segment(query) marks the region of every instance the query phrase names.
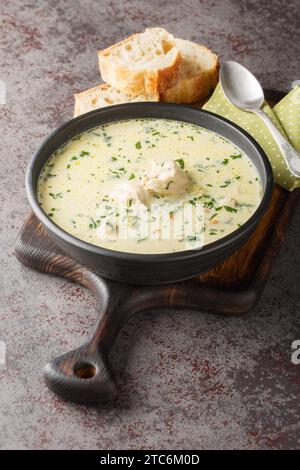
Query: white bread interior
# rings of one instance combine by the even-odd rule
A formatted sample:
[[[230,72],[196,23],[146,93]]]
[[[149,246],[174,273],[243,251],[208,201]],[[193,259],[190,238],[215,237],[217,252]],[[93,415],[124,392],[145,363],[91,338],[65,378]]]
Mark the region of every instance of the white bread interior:
[[[140,94],[147,94],[161,92],[174,85],[178,76],[179,67],[181,60],[180,52],[176,46],[174,37],[162,28],[150,28],[141,33],[135,34],[124,40],[104,50],[98,52],[100,72],[103,80],[118,89],[130,95],[136,96]]]

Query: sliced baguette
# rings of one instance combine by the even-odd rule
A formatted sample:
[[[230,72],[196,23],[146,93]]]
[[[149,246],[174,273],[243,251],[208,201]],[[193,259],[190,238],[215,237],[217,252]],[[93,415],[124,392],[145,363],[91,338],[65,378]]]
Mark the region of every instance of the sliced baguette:
[[[176,46],[180,51],[182,57],[182,61],[180,67],[178,79],[174,86],[160,93],[160,100],[165,102],[176,103],[193,103],[201,100],[208,96],[210,92],[217,85],[218,79],[219,63],[217,55],[204,46],[187,40],[176,38],[175,41]]]
[[[128,94],[135,96],[141,94],[147,94],[151,93],[162,92],[173,85],[176,81],[178,74],[181,58],[179,50],[175,45],[175,38],[165,30],[161,28],[149,28],[143,33],[135,34],[124,40],[104,50],[98,52],[100,72],[103,80],[118,89]]]
[[[124,93],[105,83],[89,89],[80,93],[75,94],[75,104],[74,117],[78,116],[85,113],[99,108],[116,104],[138,101],[159,101],[159,93],[154,93],[146,95],[139,95],[134,97],[130,95]]]

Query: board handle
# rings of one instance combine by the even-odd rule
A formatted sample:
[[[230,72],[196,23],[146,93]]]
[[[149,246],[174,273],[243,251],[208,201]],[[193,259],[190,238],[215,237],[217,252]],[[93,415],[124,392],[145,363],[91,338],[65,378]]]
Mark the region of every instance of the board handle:
[[[81,284],[95,292],[99,305],[99,316],[93,332],[89,340],[78,348],[54,359],[45,366],[43,372],[45,381],[48,388],[61,397],[76,402],[94,402],[112,400],[117,394],[117,386],[112,373],[107,356],[125,320],[130,313],[126,307],[125,300],[131,290],[131,286],[121,284],[110,281],[106,281],[83,268]]]
[[[80,284],[92,290],[96,296],[99,304],[99,316],[90,339],[78,348],[52,360],[44,367],[44,377],[47,387],[61,397],[75,402],[88,403],[106,401],[115,398],[118,393],[117,386],[108,359],[108,355],[123,325],[131,315],[160,306],[172,307],[172,295],[175,286],[171,285],[158,287],[156,286],[135,286],[106,280],[81,267],[80,276]]]
[[[45,366],[43,371],[45,382],[49,389],[62,398],[80,403],[104,401],[112,399],[117,395],[117,388],[106,360],[105,356],[100,351],[94,352],[89,343],[86,344],[68,353],[57,358],[50,362]]]

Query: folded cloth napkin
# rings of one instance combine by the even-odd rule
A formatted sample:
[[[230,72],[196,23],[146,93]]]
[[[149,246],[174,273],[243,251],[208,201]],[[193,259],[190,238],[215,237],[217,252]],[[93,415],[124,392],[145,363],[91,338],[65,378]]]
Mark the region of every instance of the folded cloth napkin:
[[[219,83],[210,99],[203,107],[203,109],[213,112],[230,120],[246,130],[262,147],[269,159],[272,166],[274,178],[275,182],[286,189],[290,191],[296,188],[300,187],[300,179],[292,175],[288,169],[280,149],[269,130],[261,119],[253,113],[248,112],[240,109],[231,104],[226,98]],[[265,102],[262,108],[268,115],[276,126],[291,143],[300,154],[300,87],[297,83],[293,90],[285,96],[273,109]]]

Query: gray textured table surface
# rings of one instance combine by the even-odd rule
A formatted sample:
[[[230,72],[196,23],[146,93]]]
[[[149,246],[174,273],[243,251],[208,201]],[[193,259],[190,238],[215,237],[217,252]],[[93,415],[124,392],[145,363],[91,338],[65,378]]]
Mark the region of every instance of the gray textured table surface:
[[[85,339],[97,314],[95,301],[89,292],[67,282],[32,272],[19,264],[13,254],[16,233],[29,209],[24,190],[24,172],[32,151],[51,130],[72,116],[73,93],[98,83],[97,49],[147,26],[162,25],[178,36],[205,43],[219,53],[222,59],[236,59],[252,69],[267,88],[288,89],[292,80],[300,78],[299,61],[300,1],[170,1],[152,0],[90,1],[13,1],[1,3],[0,43],[2,47],[0,77],[7,87],[7,104],[0,106],[1,141],[0,230],[1,251],[0,340],[5,341],[7,350],[6,366],[0,364],[0,447],[5,448],[163,448],[167,449],[228,448],[297,448],[300,444],[300,366],[291,364],[291,341],[300,338],[299,254],[300,216],[298,212],[289,231],[288,237],[258,307],[248,316],[236,319],[219,317],[200,312],[153,311],[133,319],[121,333],[111,357],[120,385],[120,397],[115,403],[96,407],[79,406],[61,401],[44,387],[40,369],[49,359],[76,346]]]

